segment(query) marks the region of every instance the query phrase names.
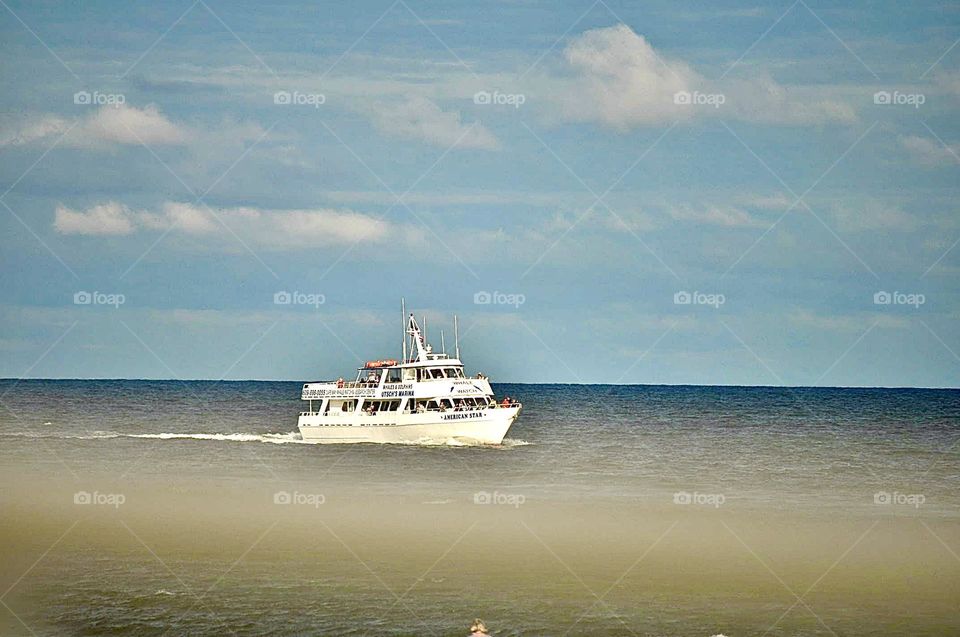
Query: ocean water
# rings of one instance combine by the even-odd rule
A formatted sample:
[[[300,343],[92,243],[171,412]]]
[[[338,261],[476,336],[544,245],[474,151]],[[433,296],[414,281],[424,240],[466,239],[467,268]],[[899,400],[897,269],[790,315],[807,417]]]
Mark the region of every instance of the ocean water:
[[[466,635],[471,619],[482,617],[494,635],[960,635],[960,390],[539,385],[498,385],[496,391],[521,398],[525,409],[503,445],[494,447],[389,445],[321,446],[302,443],[296,431],[299,382],[77,381],[6,380],[0,391],[0,635]]]

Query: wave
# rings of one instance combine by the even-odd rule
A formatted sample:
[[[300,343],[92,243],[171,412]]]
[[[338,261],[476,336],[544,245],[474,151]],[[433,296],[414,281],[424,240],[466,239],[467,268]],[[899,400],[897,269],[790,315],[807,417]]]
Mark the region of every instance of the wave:
[[[314,444],[303,440],[298,432],[256,434],[246,433],[154,433],[134,434],[106,431],[95,431],[88,434],[53,433],[41,432],[8,432],[0,434],[0,437],[8,437],[58,439],[96,440],[122,438],[132,438],[166,440],[185,439],[240,442],[259,442],[277,444],[293,443],[298,444]]]
[[[298,432],[254,434],[250,433],[176,433],[172,432],[132,434],[109,431],[97,431],[87,434],[74,434],[62,432],[53,433],[45,431],[41,432],[10,432],[0,433],[0,437],[41,438],[91,440],[126,438],[165,440],[199,440],[229,442],[256,442],[274,444],[318,444],[310,441],[304,441]],[[413,446],[438,446],[455,447],[478,446],[454,438],[440,439],[429,439],[425,438],[418,441],[386,443]],[[529,442],[519,439],[505,438],[500,445],[480,445],[485,447],[498,448],[509,448],[529,445]]]
[[[285,433],[271,433],[261,434],[239,433],[162,433],[136,434],[117,434],[121,437],[164,440],[183,439],[242,442],[259,442],[277,444],[285,444],[289,443],[300,444],[315,444],[308,441],[304,441],[298,432],[289,432]]]

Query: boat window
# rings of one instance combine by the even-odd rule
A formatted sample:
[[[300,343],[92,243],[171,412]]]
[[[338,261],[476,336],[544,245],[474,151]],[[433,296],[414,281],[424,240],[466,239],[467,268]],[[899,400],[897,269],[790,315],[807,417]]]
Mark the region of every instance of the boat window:
[[[405,368],[402,370],[403,374],[403,381],[411,381],[418,380],[417,370],[414,368]]]
[[[442,379],[444,376],[441,368],[434,368],[430,370],[431,372],[432,378],[437,379]]]
[[[362,404],[362,411],[369,415],[374,415],[381,412],[385,412],[396,411],[400,404],[400,400],[365,400]]]

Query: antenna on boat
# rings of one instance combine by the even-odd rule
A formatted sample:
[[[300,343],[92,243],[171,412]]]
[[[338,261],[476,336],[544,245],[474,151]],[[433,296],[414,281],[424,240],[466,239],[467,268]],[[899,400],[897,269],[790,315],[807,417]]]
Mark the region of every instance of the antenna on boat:
[[[444,337],[444,333],[442,329],[441,330],[441,351],[445,354],[446,354]]]
[[[407,334],[405,304],[405,300],[402,296],[401,301],[401,309],[403,329],[402,334],[402,357],[401,362],[406,364],[407,360]]]
[[[458,331],[458,319],[456,313],[454,316],[454,326],[455,348],[455,355],[456,359],[460,360],[459,338]]]
[[[424,346],[426,346],[428,342],[427,339],[427,319],[425,313],[422,317],[423,324],[422,331],[422,338]]]

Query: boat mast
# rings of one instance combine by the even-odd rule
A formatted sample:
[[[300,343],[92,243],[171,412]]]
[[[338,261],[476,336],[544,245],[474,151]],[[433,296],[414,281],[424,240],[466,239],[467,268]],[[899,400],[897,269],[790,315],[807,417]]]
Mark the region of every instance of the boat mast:
[[[442,329],[441,330],[441,350],[443,354],[446,354],[444,337],[444,333]]]
[[[458,319],[456,313],[454,316],[454,325],[455,347],[455,358],[460,360],[459,338],[458,331]]]
[[[406,364],[407,360],[407,340],[406,327],[405,325],[403,330],[402,345],[402,355],[401,362]],[[405,300],[402,296],[401,300],[401,304],[402,324],[406,324]]]
[[[424,362],[428,361],[428,348],[425,341],[424,335],[416,321],[413,313],[411,313],[407,324],[411,342],[411,362],[414,360]]]

